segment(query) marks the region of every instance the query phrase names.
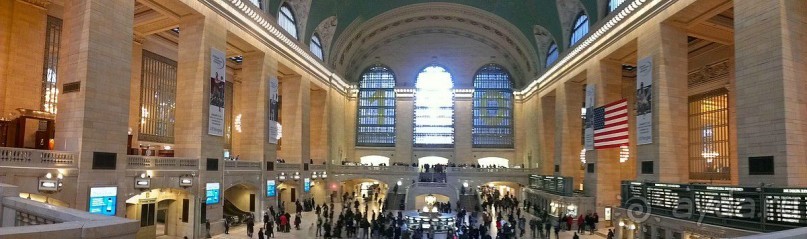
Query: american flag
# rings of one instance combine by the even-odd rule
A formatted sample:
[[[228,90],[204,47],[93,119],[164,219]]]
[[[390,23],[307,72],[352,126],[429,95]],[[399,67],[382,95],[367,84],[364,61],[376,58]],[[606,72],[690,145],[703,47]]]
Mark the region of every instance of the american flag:
[[[628,122],[627,99],[623,99],[594,109],[591,115],[591,124],[594,131],[594,145],[595,149],[600,149],[615,148],[624,145],[628,145],[629,141]]]

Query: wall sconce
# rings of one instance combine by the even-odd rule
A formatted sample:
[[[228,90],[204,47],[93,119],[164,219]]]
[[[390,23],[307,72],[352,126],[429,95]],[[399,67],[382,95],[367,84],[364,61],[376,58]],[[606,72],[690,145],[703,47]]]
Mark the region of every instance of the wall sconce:
[[[314,171],[313,173],[312,171],[312,176],[310,177],[314,180],[317,180],[318,178],[318,172]]]
[[[620,226],[618,227],[624,227],[625,225],[624,221],[619,221],[618,225]]]
[[[323,179],[327,179],[327,177],[328,177],[326,172],[324,171],[320,173],[320,178]]]
[[[287,178],[286,174],[284,173],[286,172],[281,172],[279,176],[278,174],[278,181],[280,182],[284,182]]]
[[[298,181],[300,178],[300,174],[299,172],[295,172],[293,176],[292,177],[293,180]]]
[[[151,176],[146,174],[147,173],[142,173],[138,176],[140,177],[135,177],[134,184],[134,188],[139,189],[149,189],[150,187],[150,182]]]
[[[402,181],[400,180],[398,180],[396,184],[396,185],[401,186],[402,185]]]
[[[184,175],[180,177],[179,182],[179,186],[184,188],[191,187],[193,184],[193,176],[191,175]]]
[[[463,187],[466,188],[469,186],[468,182],[463,182]]]
[[[48,193],[52,193],[60,191],[62,189],[63,183],[62,181],[64,176],[60,172],[54,179],[52,173],[48,172],[44,177],[46,178],[39,178],[38,183],[38,190],[41,192]]]

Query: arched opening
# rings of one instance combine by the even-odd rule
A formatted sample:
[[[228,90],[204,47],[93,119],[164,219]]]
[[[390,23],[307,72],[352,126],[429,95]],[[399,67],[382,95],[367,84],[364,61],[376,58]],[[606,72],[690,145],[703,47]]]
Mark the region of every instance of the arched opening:
[[[245,184],[237,184],[228,188],[223,191],[223,211],[224,217],[228,218],[232,226],[233,225],[239,225],[244,223],[252,217],[254,217],[258,206],[258,191],[256,187]]]
[[[504,158],[496,157],[486,157],[478,159],[478,163],[481,167],[485,168],[489,168],[493,167],[498,168],[509,168],[509,160]]]
[[[422,70],[417,76],[414,119],[414,147],[452,147],[454,143],[454,100],[452,75],[443,67],[436,65],[430,65]]]
[[[387,197],[390,190],[389,185],[381,181],[373,179],[363,178],[361,179],[352,179],[341,182],[341,187],[339,191],[340,199],[350,207],[354,212],[358,211],[363,213],[370,212],[370,217],[374,213],[377,215],[382,207],[394,207],[398,199]]]
[[[433,165],[442,164],[448,164],[448,159],[443,157],[435,156],[425,156],[427,157],[422,157],[418,159],[418,167],[423,169],[423,165],[427,164],[433,166]]]
[[[388,166],[390,165],[390,158],[388,157],[377,155],[367,155],[369,156],[364,156],[360,158],[360,162],[362,165],[373,166],[385,165]]]
[[[191,195],[184,190],[169,188],[162,188],[158,189],[152,189],[133,196],[126,200],[126,218],[140,221],[140,229],[137,234],[139,238],[150,238],[162,236],[181,237],[185,235],[191,235],[193,232],[193,213],[195,202]]]

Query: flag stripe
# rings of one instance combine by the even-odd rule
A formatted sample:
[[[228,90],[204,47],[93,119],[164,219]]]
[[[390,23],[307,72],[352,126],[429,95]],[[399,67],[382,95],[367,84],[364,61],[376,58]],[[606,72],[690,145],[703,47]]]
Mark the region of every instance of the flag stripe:
[[[591,124],[594,130],[594,143],[595,149],[613,148],[629,144],[628,117],[628,107],[626,99],[622,99],[594,109],[592,113]]]

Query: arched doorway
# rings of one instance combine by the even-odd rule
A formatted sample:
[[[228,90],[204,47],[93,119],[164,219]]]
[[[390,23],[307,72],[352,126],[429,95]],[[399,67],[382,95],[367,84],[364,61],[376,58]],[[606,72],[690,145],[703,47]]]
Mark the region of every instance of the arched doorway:
[[[364,156],[360,158],[360,162],[362,165],[377,166],[382,164],[385,165],[389,166],[390,164],[390,158],[388,157],[377,155],[367,155],[369,156]]]
[[[496,157],[483,157],[485,158],[480,158],[478,159],[478,163],[481,167],[486,168],[492,167],[499,168],[509,168],[509,160],[504,158]]]
[[[171,188],[162,188],[149,190],[133,196],[126,200],[126,210],[125,217],[131,219],[140,221],[140,229],[137,234],[137,238],[151,238],[162,236],[180,237],[193,234],[193,229],[192,219],[194,202],[192,196],[184,190]]]
[[[338,196],[354,210],[358,207],[358,211],[364,213],[368,211],[371,212],[379,213],[381,208],[385,207],[389,208],[396,204],[397,200],[392,194],[392,198],[388,198],[390,188],[388,184],[375,179],[363,178],[341,181],[340,195]]]
[[[432,195],[436,198],[436,202],[444,204],[449,203],[453,204],[457,202],[452,202],[450,201],[450,197],[442,194],[420,194],[422,195],[417,195],[415,198],[415,205],[414,207],[418,210],[424,211],[423,210],[424,206],[426,206],[426,198],[428,195]]]
[[[246,222],[250,217],[254,218],[256,217],[255,213],[258,208],[258,188],[255,186],[241,183],[243,184],[235,184],[224,190],[223,194],[223,211],[224,217],[229,218],[232,225],[239,225]]]

